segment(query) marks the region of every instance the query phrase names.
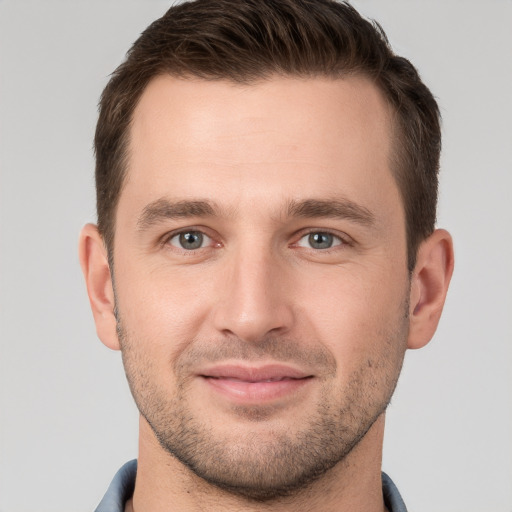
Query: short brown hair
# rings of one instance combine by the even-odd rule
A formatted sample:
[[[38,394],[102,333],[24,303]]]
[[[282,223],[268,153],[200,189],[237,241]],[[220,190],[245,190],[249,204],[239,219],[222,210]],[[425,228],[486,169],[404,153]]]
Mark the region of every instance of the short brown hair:
[[[197,0],[172,6],[165,15],[151,24],[129,50],[126,60],[114,72],[101,97],[95,141],[98,228],[111,255],[113,246],[116,209],[126,173],[130,123],[134,109],[150,80],[159,75],[166,74],[182,78],[193,77],[209,80],[227,79],[239,83],[249,83],[276,75],[284,76],[341,78],[356,74],[366,77],[376,84],[396,113],[392,168],[402,196],[405,211],[409,270],[414,268],[418,245],[435,230],[439,161],[441,145],[439,108],[430,91],[422,82],[416,70],[408,60],[393,53],[384,32],[377,23],[366,21],[351,5],[330,0]]]

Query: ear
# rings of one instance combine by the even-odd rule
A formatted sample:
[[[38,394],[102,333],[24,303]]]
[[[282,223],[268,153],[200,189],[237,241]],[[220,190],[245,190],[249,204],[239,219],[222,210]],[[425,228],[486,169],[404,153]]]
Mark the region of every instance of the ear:
[[[446,230],[437,230],[421,244],[418,250],[417,259],[411,282],[410,309],[410,327],[408,339],[408,348],[413,349],[421,348],[429,342],[435,333],[443,308],[454,265],[453,241],[450,235]]]
[[[116,327],[116,320],[114,312],[115,304],[113,287],[107,253],[103,240],[96,225],[88,224],[81,230],[79,241],[79,258],[85,281],[98,336],[106,346],[114,350],[120,350]]]

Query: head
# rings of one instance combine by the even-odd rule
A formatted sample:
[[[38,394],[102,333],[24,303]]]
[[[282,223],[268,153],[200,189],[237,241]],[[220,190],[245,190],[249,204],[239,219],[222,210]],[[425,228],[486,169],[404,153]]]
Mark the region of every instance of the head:
[[[381,27],[364,19],[349,4],[328,0],[285,0],[281,2],[262,0],[208,0],[178,4],[147,28],[129,51],[126,61],[117,68],[102,95],[95,140],[98,227],[110,252],[113,246],[117,206],[126,176],[130,128],[133,112],[149,81],[160,75],[212,81],[225,80],[240,84],[249,84],[275,76],[303,78],[319,77],[337,79],[353,76],[365,77],[379,89],[391,109],[393,119],[390,135],[393,139],[391,168],[400,191],[406,218],[408,266],[412,272],[419,244],[434,231],[436,216],[439,160],[441,147],[440,118],[437,103],[429,90],[422,82],[416,70],[408,60],[394,54]]]
[[[98,225],[85,227],[81,240],[81,258],[99,336],[108,347],[121,349],[128,380],[142,417],[141,433],[174,461],[207,482],[245,498],[263,500],[284,497],[346,467],[355,468],[360,460],[378,466],[384,412],[397,382],[406,348],[417,348],[428,342],[436,329],[454,262],[448,233],[434,229],[440,137],[437,105],[409,62],[392,54],[381,30],[361,18],[350,6],[324,0],[219,0],[177,5],[142,34],[103,92],[96,136]]]

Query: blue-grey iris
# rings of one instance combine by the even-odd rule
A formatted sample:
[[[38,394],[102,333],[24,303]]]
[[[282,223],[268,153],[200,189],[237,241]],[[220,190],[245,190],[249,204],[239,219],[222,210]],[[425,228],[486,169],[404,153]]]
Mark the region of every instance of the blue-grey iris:
[[[187,232],[179,234],[179,243],[184,249],[191,250],[197,249],[201,247],[203,243],[203,234],[199,232],[195,231]]]
[[[333,246],[334,238],[330,233],[315,232],[317,233],[311,233],[308,238],[308,241],[311,247],[315,249],[327,249]]]

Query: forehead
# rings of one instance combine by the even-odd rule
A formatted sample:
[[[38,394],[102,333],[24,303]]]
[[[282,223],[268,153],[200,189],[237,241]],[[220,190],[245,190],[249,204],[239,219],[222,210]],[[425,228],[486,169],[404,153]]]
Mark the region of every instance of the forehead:
[[[224,81],[187,80],[166,76],[159,76],[151,81],[141,97],[133,116],[130,136],[127,181],[120,199],[140,208],[152,200],[168,194],[179,199],[199,196],[233,203],[227,206],[235,208],[245,200],[259,204],[262,200],[299,198],[306,195],[321,198],[329,194],[339,194],[364,203],[375,201],[387,193],[391,201],[400,201],[390,169],[391,134],[390,109],[377,88],[369,80],[359,77],[340,79],[319,78],[303,79],[278,77],[248,85],[242,85]]]

